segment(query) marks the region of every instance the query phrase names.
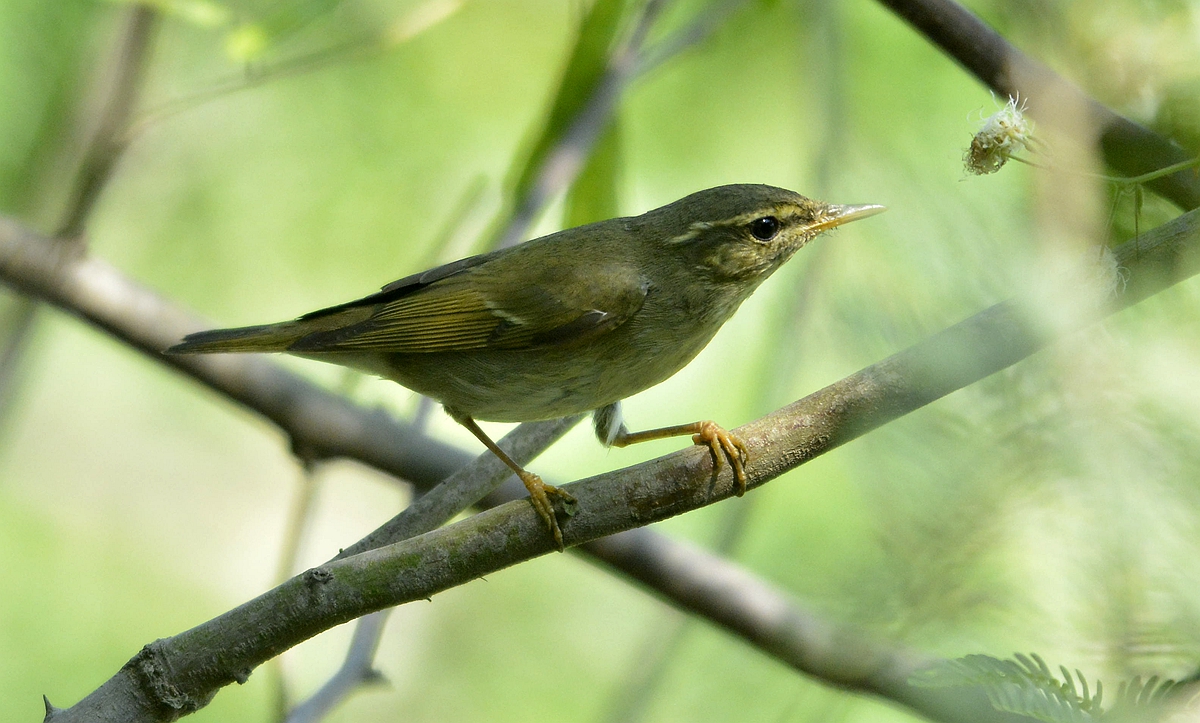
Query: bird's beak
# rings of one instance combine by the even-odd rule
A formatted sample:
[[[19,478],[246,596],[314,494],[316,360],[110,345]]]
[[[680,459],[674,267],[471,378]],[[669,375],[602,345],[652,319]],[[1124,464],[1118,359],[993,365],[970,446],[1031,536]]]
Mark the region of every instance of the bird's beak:
[[[887,210],[885,206],[873,204],[855,205],[840,205],[832,204],[827,206],[821,219],[810,226],[808,230],[815,232],[821,232],[831,229],[849,222],[875,215]]]

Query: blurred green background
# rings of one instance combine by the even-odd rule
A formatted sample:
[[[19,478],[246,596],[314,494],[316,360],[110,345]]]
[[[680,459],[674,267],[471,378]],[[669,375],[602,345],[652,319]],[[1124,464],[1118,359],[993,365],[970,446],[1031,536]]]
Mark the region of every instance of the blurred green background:
[[[1107,679],[1194,671],[1200,652],[1200,444],[1200,284],[1191,280],[1004,372],[856,441],[748,495],[660,525],[661,531],[708,547],[731,538],[729,555],[827,617],[938,655],[1027,651]],[[509,180],[542,126],[590,4],[552,0],[386,2],[382,0],[158,0],[161,16],[131,143],[87,226],[90,249],[126,273],[225,326],[275,321],[365,294],[393,279],[480,248]],[[625,404],[635,429],[709,418],[734,427],[781,406],[1035,284],[1053,242],[1038,234],[1036,171],[1016,164],[991,177],[965,177],[961,157],[981,119],[1002,104],[877,3],[868,0],[744,2],[704,41],[636,80],[622,98],[609,146],[620,212],[633,215],[718,183],[761,181],[838,203],[886,203],[890,212],[823,238],[768,281],[688,369]],[[15,721],[41,717],[41,693],[63,707],[95,689],[144,644],[200,623],[272,586],[304,473],[268,423],[53,309],[41,315],[0,427],[0,704]],[[388,683],[356,694],[328,720],[608,721],[648,673],[643,663],[670,641],[682,616],[623,581],[571,554],[546,557],[395,611],[377,654]],[[127,2],[7,0],[0,4],[0,211],[48,233],[55,227]],[[967,4],[1019,45],[1118,110],[1193,145],[1200,134],[1200,1],[977,0]],[[883,704],[823,688],[702,622],[684,626],[631,721],[891,721],[909,717]],[[294,569],[322,562],[402,508],[405,487],[350,462],[336,462],[314,472],[315,504]],[[561,482],[678,449],[679,440],[609,451],[582,425],[532,466]],[[351,629],[344,625],[282,656],[282,674],[292,699],[304,698],[339,666]],[[300,374],[406,417],[418,401],[400,387],[303,360],[283,360]],[[195,715],[194,721],[270,720],[276,674],[264,668]],[[1105,187],[1099,229],[1118,241],[1134,233],[1134,202]],[[690,23],[706,2],[669,3],[650,40]],[[304,72],[277,73],[275,67],[347,44],[354,49]],[[430,432],[475,452],[479,445],[438,410]],[[1150,198],[1137,221],[1142,230],[1167,217],[1171,208]],[[562,227],[561,202],[540,217],[538,234]],[[403,39],[365,52],[363,41],[394,30]],[[179,102],[212,88],[226,88],[199,103]]]

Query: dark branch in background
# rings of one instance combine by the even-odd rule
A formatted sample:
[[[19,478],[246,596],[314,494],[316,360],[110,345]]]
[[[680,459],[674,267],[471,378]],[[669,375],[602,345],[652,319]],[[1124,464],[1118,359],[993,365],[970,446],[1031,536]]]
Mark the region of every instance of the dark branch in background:
[[[299,575],[281,586],[199,627],[149,645],[105,684],[68,711],[55,712],[53,720],[167,721],[206,704],[221,686],[244,679],[257,665],[325,629],[379,609],[419,599],[552,550],[540,519],[522,499],[422,535],[337,560]],[[998,305],[737,431],[750,447],[749,487],[756,487],[879,426],[1030,355],[1049,341],[1033,330],[1013,302]],[[732,496],[735,486],[727,470],[714,480],[708,451],[694,447],[662,458],[569,485],[584,512],[562,525],[567,544],[578,544],[665,519]],[[904,683],[912,666],[862,668],[838,651],[831,660],[816,653],[845,650],[846,640],[828,648],[827,630],[811,629],[803,615],[792,621],[792,610],[762,609],[759,599],[721,595],[718,608],[708,607],[711,618],[774,656],[844,688],[891,696],[890,700],[944,720],[965,720],[944,709],[945,690],[912,691]],[[1200,212],[1191,212],[1121,247],[1117,256],[1129,273],[1126,287],[1109,311],[1124,307],[1195,273],[1200,265]],[[659,579],[658,592],[688,609],[697,609],[697,601],[684,595],[699,581],[672,577]],[[0,274],[11,278],[21,243],[0,226]],[[646,582],[645,561],[617,553],[607,561]],[[755,622],[754,628],[735,625],[735,620]],[[391,542],[383,534],[373,544]]]
[[[993,90],[1001,95],[1028,100],[1030,113],[1036,117],[1039,106],[1062,102],[1062,98],[1041,98],[1029,91],[1031,87],[1049,87],[1078,96],[1066,107],[1086,107],[1091,116],[1090,123],[1099,130],[1104,159],[1110,166],[1127,176],[1138,176],[1188,160],[1192,157],[1175,143],[1102,105],[1056,74],[1048,67],[1024,54],[972,13],[952,0],[879,0]],[[1200,176],[1190,169],[1146,183],[1152,190],[1187,211],[1200,207]]]
[[[1030,718],[996,711],[982,691],[944,688],[929,696],[930,689],[915,688],[907,683],[913,672],[933,664],[934,660],[918,652],[873,641],[851,627],[832,623],[802,608],[789,595],[728,560],[641,527],[587,543],[581,548],[595,559],[641,584],[651,593],[683,611],[717,625],[800,672],[849,692],[873,694],[926,718],[951,723],[1033,723]]]
[[[395,540],[410,538],[441,526],[458,514],[476,504],[506,479],[512,477],[511,471],[489,452],[477,458],[474,462],[459,469],[414,502],[393,519],[359,542],[341,552],[335,559],[341,559]],[[378,680],[379,676],[372,668],[372,662],[388,610],[384,609],[360,619],[343,665],[315,694],[294,709],[286,718],[287,723],[313,723],[361,684]],[[503,439],[500,444],[519,463],[526,464],[569,431],[582,417],[576,416],[566,419],[523,425]]]

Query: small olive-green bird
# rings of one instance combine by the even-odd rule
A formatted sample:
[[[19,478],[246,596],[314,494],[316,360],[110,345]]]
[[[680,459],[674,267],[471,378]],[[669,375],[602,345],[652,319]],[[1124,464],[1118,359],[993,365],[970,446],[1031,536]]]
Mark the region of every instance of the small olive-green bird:
[[[545,420],[593,410],[596,433],[605,445],[624,446],[640,441],[687,434],[712,450],[715,471],[727,457],[741,493],[745,491],[747,450],[741,440],[709,421],[630,434],[621,420],[619,401],[667,379],[695,357],[759,284],[820,232],[885,210],[879,205],[831,205],[767,185],[729,185],[704,190],[636,217],[617,218],[561,231],[517,246],[459,260],[391,283],[377,293],[280,323],[191,334],[168,353],[283,352],[349,366],[390,379],[438,401],[521,478],[560,550],[564,542],[551,497],[573,504],[574,498],[517,465],[474,423],[476,419],[503,422]]]

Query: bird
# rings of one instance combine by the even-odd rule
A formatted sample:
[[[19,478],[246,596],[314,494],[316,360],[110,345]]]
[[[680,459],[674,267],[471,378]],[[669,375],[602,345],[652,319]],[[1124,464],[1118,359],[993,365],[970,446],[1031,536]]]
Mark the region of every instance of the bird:
[[[402,278],[365,297],[308,313],[288,322],[195,332],[165,351],[171,354],[280,352],[350,367],[389,379],[437,401],[521,479],[559,551],[565,548],[556,508],[573,511],[574,497],[516,464],[475,421],[520,422],[551,419],[591,411],[596,435],[604,445],[620,447],[647,440],[687,435],[711,450],[715,475],[727,458],[740,495],[745,492],[748,449],[742,440],[710,420],[631,433],[622,420],[620,401],[667,379],[690,362],[761,283],[821,232],[885,211],[881,205],[837,205],[814,200],[787,189],[758,184],[732,184],[703,190],[637,216],[616,218],[567,229],[513,246],[465,258]]]

